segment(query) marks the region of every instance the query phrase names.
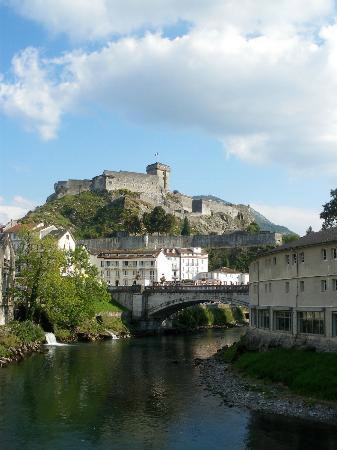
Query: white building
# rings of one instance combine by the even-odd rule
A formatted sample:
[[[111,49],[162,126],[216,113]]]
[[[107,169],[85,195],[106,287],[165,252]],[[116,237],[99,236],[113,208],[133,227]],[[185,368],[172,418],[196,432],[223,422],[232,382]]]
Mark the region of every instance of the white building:
[[[116,250],[98,251],[97,253],[91,252],[90,257],[91,263],[98,268],[100,276],[110,285],[118,285],[129,286],[137,284],[145,286],[150,285],[155,282],[166,281],[172,281],[172,264],[165,255],[163,249],[157,250]]]
[[[249,273],[242,273],[236,270],[226,267],[225,267],[209,272],[201,272],[197,274],[196,279],[207,282],[214,282],[215,284],[230,285],[247,285],[249,282]]]
[[[171,264],[172,276],[172,281],[194,280],[199,272],[208,272],[208,256],[207,252],[199,247],[194,247],[192,248],[180,248],[164,249],[164,253]]]
[[[76,244],[72,234],[68,231],[62,229],[58,229],[55,225],[45,225],[42,223],[36,225],[32,224],[23,224],[17,223],[12,226],[6,226],[4,229],[4,234],[10,238],[15,251],[18,249],[20,241],[20,232],[25,228],[33,232],[38,234],[39,239],[42,239],[47,236],[53,236],[57,241],[58,248],[67,251],[71,250],[75,250]]]

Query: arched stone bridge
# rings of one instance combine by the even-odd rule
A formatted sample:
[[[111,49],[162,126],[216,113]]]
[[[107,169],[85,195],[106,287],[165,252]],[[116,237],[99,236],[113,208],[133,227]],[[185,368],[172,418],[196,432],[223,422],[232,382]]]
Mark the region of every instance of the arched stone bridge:
[[[149,329],[157,329],[163,321],[174,313],[189,306],[203,303],[220,302],[237,306],[249,306],[249,290],[247,285],[197,286],[191,286],[177,285],[175,286],[156,286],[152,287],[130,286],[109,287],[112,297],[132,314],[133,321],[140,322],[142,328]]]

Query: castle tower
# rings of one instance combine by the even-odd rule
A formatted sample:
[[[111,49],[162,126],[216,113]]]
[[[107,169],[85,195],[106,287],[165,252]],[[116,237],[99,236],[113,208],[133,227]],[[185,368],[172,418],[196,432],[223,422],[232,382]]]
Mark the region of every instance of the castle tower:
[[[158,162],[147,166],[146,171],[148,175],[156,175],[159,179],[159,183],[163,188],[163,189],[167,191],[169,190],[169,187],[170,167],[167,165]]]

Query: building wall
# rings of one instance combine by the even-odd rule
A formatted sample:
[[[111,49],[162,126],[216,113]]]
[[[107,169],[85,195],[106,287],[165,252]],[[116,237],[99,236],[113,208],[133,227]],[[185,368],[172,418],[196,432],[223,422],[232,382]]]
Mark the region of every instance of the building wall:
[[[276,320],[277,315],[285,313],[291,318],[291,329],[283,331],[292,335],[301,334],[311,334],[329,338],[337,336],[337,244],[326,245],[322,244],[309,247],[301,248],[292,251],[284,250],[278,253],[263,256],[253,263],[250,268],[251,325],[260,328],[265,328],[258,318],[266,314],[269,318],[268,330],[272,332],[280,332]],[[319,321],[324,329],[317,333]],[[322,255],[326,254],[326,260]]]

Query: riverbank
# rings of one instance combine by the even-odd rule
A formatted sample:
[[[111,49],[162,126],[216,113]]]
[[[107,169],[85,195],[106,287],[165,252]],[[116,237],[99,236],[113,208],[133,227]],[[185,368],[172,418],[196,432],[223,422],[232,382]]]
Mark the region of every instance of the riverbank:
[[[34,352],[45,352],[43,345],[45,337],[43,330],[37,325],[30,321],[18,322],[14,321],[7,325],[0,326],[0,367],[4,367],[13,362],[20,360]]]
[[[202,382],[211,393],[220,396],[226,406],[244,408],[257,411],[310,420],[333,424],[337,424],[337,403],[319,401],[310,397],[302,397],[293,393],[281,383],[272,383],[245,376],[240,373],[231,362],[226,362],[224,356],[224,350],[222,349],[210,358],[203,360],[196,360],[196,364],[199,365],[201,378]]]

